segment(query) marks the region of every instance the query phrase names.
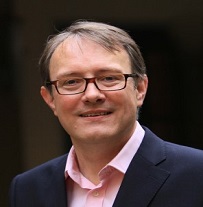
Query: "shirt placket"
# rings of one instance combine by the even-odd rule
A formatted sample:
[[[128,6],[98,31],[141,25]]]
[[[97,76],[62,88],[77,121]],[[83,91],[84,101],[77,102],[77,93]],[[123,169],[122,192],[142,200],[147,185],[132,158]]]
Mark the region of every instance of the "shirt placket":
[[[101,186],[103,187],[93,189],[88,192],[86,202],[85,207],[102,207],[103,205],[103,203],[105,195],[105,190],[106,192],[105,186]]]

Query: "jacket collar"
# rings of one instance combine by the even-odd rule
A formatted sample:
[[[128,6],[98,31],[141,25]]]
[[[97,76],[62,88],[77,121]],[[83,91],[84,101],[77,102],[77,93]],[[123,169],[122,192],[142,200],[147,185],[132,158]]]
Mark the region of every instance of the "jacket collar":
[[[139,149],[135,155],[126,173],[114,203],[113,207],[123,207],[123,203],[127,207],[135,206],[135,205],[144,207],[148,206],[150,202],[158,191],[162,186],[171,173],[159,167],[159,163],[163,162],[166,158],[165,148],[164,141],[155,136],[148,128],[143,127],[145,130],[145,135],[142,143]]]

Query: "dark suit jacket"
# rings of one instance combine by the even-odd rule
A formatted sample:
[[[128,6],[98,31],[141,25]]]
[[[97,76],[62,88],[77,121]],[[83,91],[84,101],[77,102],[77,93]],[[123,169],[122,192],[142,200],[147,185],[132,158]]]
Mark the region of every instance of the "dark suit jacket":
[[[113,207],[203,207],[203,151],[181,146],[166,142],[160,139],[148,129],[144,128],[146,133],[142,143],[138,151],[135,155],[126,173],[114,203]],[[67,155],[64,155],[35,168],[14,178],[11,187],[10,195],[11,207],[67,207],[67,199],[65,182],[64,177],[64,171]]]

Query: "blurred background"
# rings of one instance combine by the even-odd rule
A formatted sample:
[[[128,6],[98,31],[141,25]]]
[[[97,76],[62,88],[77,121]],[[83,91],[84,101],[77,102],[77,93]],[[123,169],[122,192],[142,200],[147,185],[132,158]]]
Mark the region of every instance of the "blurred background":
[[[163,139],[180,144],[203,149],[203,137],[202,78],[203,73],[202,54],[203,44],[202,40],[203,34],[203,0],[117,0],[87,1],[77,0],[0,0],[0,119],[0,206],[8,206],[8,190],[11,180],[15,175],[62,154],[68,151],[70,144],[69,138],[60,126],[57,120],[41,98],[39,92],[41,83],[38,68],[38,61],[48,36],[63,29],[75,20],[84,19],[106,22],[120,27],[128,31],[135,40],[139,44],[147,65],[147,70],[149,78],[149,88],[146,100],[140,115],[140,123],[147,126]]]

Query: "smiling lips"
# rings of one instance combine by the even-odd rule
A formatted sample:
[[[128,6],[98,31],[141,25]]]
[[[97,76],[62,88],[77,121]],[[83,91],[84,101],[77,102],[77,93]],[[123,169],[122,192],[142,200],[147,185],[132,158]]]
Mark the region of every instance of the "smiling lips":
[[[108,115],[112,112],[91,112],[93,113],[90,112],[88,113],[82,114],[79,116],[84,117],[90,117],[103,116]]]

